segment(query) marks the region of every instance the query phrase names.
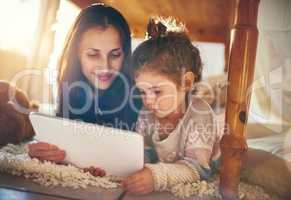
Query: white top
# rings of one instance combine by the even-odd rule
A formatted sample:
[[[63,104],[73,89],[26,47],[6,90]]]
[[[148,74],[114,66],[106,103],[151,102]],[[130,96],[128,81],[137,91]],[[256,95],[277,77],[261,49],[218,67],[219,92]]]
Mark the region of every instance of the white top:
[[[220,154],[219,142],[223,132],[217,130],[217,123],[215,115],[208,103],[201,99],[193,97],[185,113],[174,130],[169,135],[166,139],[160,141],[158,129],[159,124],[154,115],[144,108],[141,111],[137,124],[137,132],[145,137],[145,146],[151,147],[156,150],[158,157],[161,162],[168,162],[173,163],[182,160],[191,163],[191,161],[198,163],[205,168],[209,168],[209,162],[218,158]]]
[[[180,152],[178,152],[179,146],[179,144],[180,132],[176,131],[172,133],[165,139],[161,141],[159,135],[159,133],[157,129],[156,128],[152,138],[152,139],[155,149],[158,155],[159,160],[162,162],[167,162],[171,163],[178,159],[178,156]]]

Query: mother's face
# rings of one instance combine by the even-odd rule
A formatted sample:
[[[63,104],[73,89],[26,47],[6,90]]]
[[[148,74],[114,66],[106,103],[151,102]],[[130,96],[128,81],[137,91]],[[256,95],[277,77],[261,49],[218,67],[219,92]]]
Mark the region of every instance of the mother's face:
[[[81,38],[78,55],[81,63],[81,70],[84,75],[89,81],[94,86],[99,89],[106,89],[110,86],[120,70],[121,70],[124,58],[124,52],[122,47],[122,43],[120,35],[117,29],[110,25],[106,28],[98,27],[93,27],[84,32]]]

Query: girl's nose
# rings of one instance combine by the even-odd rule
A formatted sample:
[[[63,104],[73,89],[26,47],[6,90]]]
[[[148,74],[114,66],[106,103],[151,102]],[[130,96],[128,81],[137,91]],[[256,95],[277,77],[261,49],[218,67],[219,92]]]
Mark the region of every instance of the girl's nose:
[[[153,108],[154,108],[155,99],[154,95],[146,95],[145,100],[145,104],[147,107],[152,109]]]

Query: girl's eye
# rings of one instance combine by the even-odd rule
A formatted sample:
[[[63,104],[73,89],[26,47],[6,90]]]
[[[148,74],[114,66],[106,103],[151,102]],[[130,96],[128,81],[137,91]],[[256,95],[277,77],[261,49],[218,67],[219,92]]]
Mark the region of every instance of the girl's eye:
[[[162,92],[159,90],[157,90],[153,92],[157,95],[160,95]]]
[[[140,91],[140,95],[144,96],[145,94],[145,92],[144,91]]]

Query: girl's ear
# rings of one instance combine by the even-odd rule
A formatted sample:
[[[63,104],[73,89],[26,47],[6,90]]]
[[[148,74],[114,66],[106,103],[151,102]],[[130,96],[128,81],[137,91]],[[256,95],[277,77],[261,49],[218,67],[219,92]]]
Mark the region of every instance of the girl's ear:
[[[192,90],[194,82],[196,78],[196,77],[193,72],[189,72],[191,71],[187,72],[183,75],[182,82],[182,89],[187,92],[191,90]]]

